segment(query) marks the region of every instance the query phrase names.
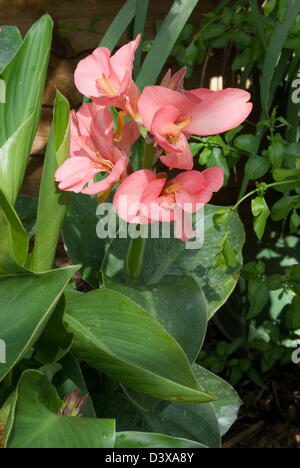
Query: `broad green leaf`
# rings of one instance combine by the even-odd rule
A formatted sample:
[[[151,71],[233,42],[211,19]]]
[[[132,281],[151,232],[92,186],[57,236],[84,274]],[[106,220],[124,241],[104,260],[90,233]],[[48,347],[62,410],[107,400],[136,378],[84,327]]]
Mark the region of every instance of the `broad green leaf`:
[[[226,225],[215,226],[214,217],[220,211],[220,207],[206,205],[204,212],[204,244],[202,248],[187,250],[185,244],[179,240],[172,238],[146,239],[146,246],[144,263],[140,281],[141,286],[158,285],[165,276],[192,276],[204,292],[208,305],[208,313],[210,318],[224,304],[236,286],[242,262],[242,253],[245,237],[243,226],[237,214],[229,208],[221,208],[229,213],[228,221]],[[129,239],[115,239],[111,246],[103,266],[105,274],[116,282],[123,283],[125,279],[124,270],[124,263],[129,243]],[[234,250],[236,257],[236,266],[232,267],[226,264],[219,266],[214,263],[226,236]]]
[[[218,399],[209,405],[180,405],[170,404],[167,409],[164,405],[157,406],[148,414],[142,411],[140,413],[146,422],[141,426],[143,430],[147,429],[149,430],[162,431],[166,434],[172,435],[176,437],[183,437],[195,440],[209,446],[215,446],[218,444],[219,432],[221,436],[225,435],[236,420],[242,402],[233,388],[226,382],[206,369],[205,369],[194,363],[193,368],[195,376],[204,388],[208,389],[216,394]],[[207,424],[211,424],[211,434],[204,435],[202,431],[207,430]],[[214,421],[213,411],[218,422],[219,431],[216,428]],[[172,421],[174,421],[174,427],[172,427]],[[167,415],[167,421],[164,419]]]
[[[63,236],[66,250],[71,261],[75,264],[82,264],[81,272],[84,280],[92,286],[96,288],[100,285],[98,276],[105,253],[105,241],[98,238],[96,232],[97,225],[99,218],[96,214],[98,203],[96,198],[80,194],[71,194],[71,198],[68,207],[63,229]]]
[[[78,389],[82,397],[89,393],[86,384],[79,364],[70,352],[60,361],[62,368],[56,375],[53,381],[56,388],[62,400],[67,394],[69,394],[76,388]],[[84,407],[82,413],[85,417],[94,418],[96,417],[96,415],[92,400],[93,399],[89,398]]]
[[[298,196],[284,196],[284,197],[277,201],[273,206],[271,210],[271,216],[274,221],[279,221],[286,218],[293,209],[294,209],[298,202],[299,198]]]
[[[246,317],[246,319],[251,319],[255,317],[260,314],[268,303],[270,298],[269,290],[267,286],[266,282],[259,279],[253,279],[249,281],[248,295],[250,304],[250,308]]]
[[[207,327],[207,305],[203,293],[193,278],[181,276],[183,277],[165,277],[157,286],[132,287],[114,282],[106,277],[104,283],[107,288],[112,289],[128,297],[133,300],[155,317],[163,326],[176,340],[185,352],[191,363],[197,358],[203,343]]]
[[[292,303],[289,307],[286,313],[285,322],[285,324],[288,328],[293,330],[300,329],[300,298],[299,296],[295,296]]]
[[[214,401],[213,393],[203,392],[196,382],[187,358],[178,344],[166,331],[157,320],[136,303],[119,293],[108,289],[100,289],[87,294],[75,295],[66,291],[67,303],[67,311],[65,319],[69,331],[74,334],[73,352],[81,359],[88,362],[92,366],[132,389],[155,397],[172,401],[199,402]]]
[[[242,403],[238,395],[232,386],[220,378],[209,371],[196,364],[193,367],[194,373],[199,382],[203,383],[204,387],[215,393],[218,399],[211,403],[215,411],[219,426],[221,436],[225,435],[236,420],[237,420],[239,409]]]
[[[46,75],[50,51],[52,34],[52,19],[46,15],[33,25],[14,57],[0,74],[0,80],[4,80],[6,87],[6,103],[0,103],[0,119],[1,123],[0,132],[0,187],[6,194],[11,203],[14,204],[23,180],[27,162],[31,149],[37,126],[39,121]]]
[[[251,206],[254,219],[254,227],[255,233],[256,233],[259,240],[261,240],[264,234],[266,226],[267,219],[268,219],[270,215],[270,211],[268,206],[263,196],[259,196],[252,200]]]
[[[270,98],[271,92],[272,82],[276,68],[282,52],[282,50],[290,29],[300,11],[300,4],[298,0],[289,0],[288,5],[288,9],[285,20],[281,23],[277,23],[276,27],[274,28],[272,36],[268,45],[266,56],[264,62],[263,70],[260,89],[261,89],[261,100],[263,112],[267,115],[270,109],[272,103]]]
[[[204,38],[205,40],[209,40],[213,39],[222,35],[228,30],[228,26],[220,23],[221,24],[212,24],[207,28],[205,30],[204,34]]]
[[[25,263],[28,251],[29,243],[29,238],[17,214],[2,191],[0,189],[0,240],[1,238],[0,247],[0,275],[24,272],[25,270],[23,267]]]
[[[7,349],[7,363],[0,366],[0,382],[37,340],[43,331],[64,289],[78,268],[73,266],[72,268],[59,269],[41,274],[26,273],[21,275],[12,275],[0,277],[0,322],[1,338],[6,343]]]
[[[211,404],[177,404],[175,403],[167,404],[163,401],[152,413],[140,412],[140,418],[142,418],[139,423],[140,430],[159,433],[174,437],[181,437],[189,440],[193,440],[211,448],[220,448],[220,433],[217,418],[214,410]]]
[[[241,135],[237,137],[234,141],[234,146],[239,149],[248,153],[256,153],[258,149],[259,145],[259,142],[257,138],[253,135],[249,134]]]
[[[114,19],[101,41],[100,46],[110,48],[108,49],[113,50],[117,44],[119,40],[130,24],[134,17],[136,13],[136,6],[137,0],[127,0]]]
[[[264,5],[264,12],[266,16],[269,16],[272,12],[276,6],[277,2],[277,0],[267,0]]]
[[[13,57],[19,48],[22,42],[22,38],[20,32],[16,27],[12,26],[0,26],[0,73],[3,69],[9,62]]]
[[[67,354],[71,347],[73,339],[73,335],[68,333],[64,327],[63,318],[65,310],[65,299],[62,297],[56,307],[45,329],[36,344],[36,350],[35,359],[44,364],[48,364],[59,361]]]
[[[30,269],[37,272],[46,271],[52,268],[63,221],[67,210],[68,193],[59,190],[55,181],[55,173],[59,166],[61,166],[70,155],[69,105],[67,101],[61,93],[57,92],[54,107],[54,118],[46,154],[39,196],[37,219],[35,233],[34,248],[29,260]]]
[[[115,424],[114,420],[102,419],[92,419],[60,416],[57,414],[62,405],[62,401],[59,397],[56,390],[49,382],[45,375],[37,371],[26,371],[21,377],[18,386],[18,395],[15,407],[14,421],[13,426],[7,441],[7,448],[113,448],[115,437]]]
[[[259,179],[265,175],[269,170],[271,168],[271,164],[268,158],[267,157],[252,155],[247,162],[245,168],[245,173],[247,177],[251,180],[254,180]]]
[[[19,195],[16,202],[15,209],[21,221],[27,232],[30,237],[34,234],[36,221],[38,202],[38,198],[36,197],[27,196],[23,195]]]
[[[184,27],[187,21],[197,4],[199,0],[175,0],[168,14],[163,22],[153,43],[150,50],[147,55],[137,79],[137,84],[142,90],[145,86],[155,84],[156,81],[175,44],[177,39]]]
[[[132,404],[131,399],[127,399],[125,395],[119,392],[106,394],[102,393],[99,399],[99,410],[101,415],[106,418],[115,418],[117,423],[117,432],[134,431],[138,431],[162,434],[173,437],[182,438],[200,443],[208,447],[220,447],[220,433],[219,426],[215,411],[211,404],[184,404],[160,402],[146,411],[141,407]]]
[[[116,438],[114,448],[118,449],[131,448],[199,448],[209,448],[197,442],[181,438],[170,437],[165,435],[159,434],[150,433],[134,432],[121,432],[116,434]],[[159,456],[156,454],[152,454],[153,461],[155,461],[155,457]],[[178,456],[180,460],[180,453]]]
[[[217,166],[223,168],[225,181],[224,182],[226,186],[228,182],[230,177],[230,171],[227,160],[225,157],[221,148],[214,147],[211,152],[210,156],[207,159],[207,163],[206,163],[208,168],[216,167]]]
[[[295,169],[275,169],[273,172],[273,176],[275,181],[282,181],[287,179],[290,177],[291,177],[295,178],[297,174]],[[287,185],[289,183],[288,179],[287,181]]]

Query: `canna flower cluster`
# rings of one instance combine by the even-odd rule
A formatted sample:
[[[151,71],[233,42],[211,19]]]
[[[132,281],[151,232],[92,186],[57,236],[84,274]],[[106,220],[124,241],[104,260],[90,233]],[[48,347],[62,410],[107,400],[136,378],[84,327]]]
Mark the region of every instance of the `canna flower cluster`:
[[[185,68],[173,75],[168,71],[160,86],[148,86],[141,93],[132,78],[135,53],[141,41],[140,34],[135,40],[120,48],[113,56],[107,48],[98,48],[89,56],[80,62],[75,72],[75,84],[80,92],[90,98],[91,102],[84,104],[78,112],[71,111],[71,145],[70,158],[56,171],[56,180],[61,190],[87,194],[97,194],[100,202],[106,200],[116,185],[120,184],[114,196],[114,207],[120,217],[127,222],[141,224],[149,224],[155,221],[182,223],[179,219],[182,212],[194,213],[199,205],[208,203],[214,193],[221,189],[224,182],[223,170],[217,166],[202,172],[193,170],[194,163],[188,139],[193,135],[207,136],[222,133],[238,126],[248,117],[252,110],[249,93],[239,89],[227,89],[216,92],[206,89],[184,90]],[[147,135],[145,145],[151,143],[154,149],[152,161],[146,166],[142,164],[142,155],[140,170],[133,172],[130,160],[132,146],[136,140]],[[184,237],[176,228],[176,235],[184,241],[194,236],[191,224],[185,231]],[[110,108],[116,108],[118,113],[116,126]],[[172,169],[184,171],[174,177],[168,175]],[[141,206],[150,208],[146,213]],[[157,165],[161,169],[157,173]]]

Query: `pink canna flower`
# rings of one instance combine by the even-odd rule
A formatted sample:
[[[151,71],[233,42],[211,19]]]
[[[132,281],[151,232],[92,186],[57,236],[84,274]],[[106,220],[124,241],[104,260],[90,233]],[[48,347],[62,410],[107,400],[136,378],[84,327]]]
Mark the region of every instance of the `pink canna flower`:
[[[180,92],[160,86],[145,87],[139,102],[139,113],[144,124],[153,135],[156,142],[168,153],[161,157],[161,161],[170,168],[175,168],[189,170],[193,169],[193,159],[188,142],[188,139],[192,134],[206,136],[225,132],[240,125],[249,115],[252,110],[252,105],[249,101],[251,95],[244,90],[230,88],[216,92],[204,89]]]
[[[109,194],[114,184],[123,180],[128,175],[128,166],[129,162],[128,155],[125,150],[129,152],[131,145],[139,135],[135,122],[131,122],[125,125],[125,136],[122,138],[118,138],[118,142],[114,141],[116,138],[114,132],[114,122],[109,110],[94,103],[87,103],[82,106],[78,113],[72,110],[71,117],[71,155],[57,171],[55,177],[60,189],[66,191],[71,191],[77,193],[81,192],[87,194]],[[98,182],[94,182],[95,176],[100,173],[107,174],[107,177]]]
[[[121,218],[127,222],[139,224],[150,224],[156,221],[167,222],[175,221],[175,233],[178,238],[185,241],[195,236],[189,216],[185,216],[183,220],[182,213],[195,213],[199,208],[199,204],[205,204],[209,202],[212,197],[213,193],[218,191],[223,186],[224,180],[224,173],[222,169],[218,167],[213,167],[202,172],[196,171],[191,171],[185,172],[168,181],[165,173],[160,174],[156,174],[149,170],[141,170],[134,173],[127,177],[117,190],[114,199],[114,206],[116,211]],[[184,234],[182,234],[182,221],[185,225]]]
[[[138,35],[136,39],[122,47],[112,56],[110,50],[102,47],[98,48],[90,55],[80,62],[75,72],[75,83],[79,91],[83,94],[94,100],[97,104],[107,106],[114,106],[122,109],[125,107],[133,107],[137,100],[136,96],[138,90],[132,79],[132,73],[135,53],[141,41],[141,35]],[[132,101],[135,97],[134,104],[129,103],[128,93]]]

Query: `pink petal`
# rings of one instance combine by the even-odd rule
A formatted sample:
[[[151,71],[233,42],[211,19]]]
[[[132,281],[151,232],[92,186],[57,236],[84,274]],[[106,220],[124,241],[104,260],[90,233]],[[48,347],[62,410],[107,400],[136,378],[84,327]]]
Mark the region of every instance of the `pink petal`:
[[[138,104],[140,97],[141,94],[139,89],[133,80],[131,79],[127,88],[126,93],[126,98],[124,102],[123,107],[121,105],[120,108],[121,108],[128,113],[129,116],[133,119],[140,122],[140,118],[138,108]]]
[[[176,237],[184,242],[186,242],[196,236],[196,232],[193,229],[192,222],[189,215],[181,210],[178,206],[174,211],[175,223],[175,235]]]
[[[202,172],[205,182],[205,188],[213,192],[217,192],[218,191],[223,187],[224,183],[224,171],[222,168],[218,167],[215,167],[207,169],[206,170]]]
[[[59,182],[59,189],[67,191],[72,191],[76,193],[79,193],[87,183],[93,180],[97,172],[97,170],[92,166],[91,162],[88,158],[82,157],[68,158],[61,167],[56,171],[55,178],[56,181]]]
[[[131,121],[127,123],[126,122],[124,129],[124,135],[121,141],[115,143],[115,145],[127,155],[131,154],[131,147],[138,138],[140,137],[140,133],[139,128],[135,121]]]
[[[154,116],[159,109],[168,106],[172,106],[178,109],[179,113],[186,115],[191,107],[191,101],[187,97],[180,93],[176,91],[160,86],[151,86],[145,88],[143,92],[139,101],[139,112],[143,122],[146,127],[150,130]]]
[[[198,205],[200,205],[208,203],[211,200],[213,193],[205,189],[201,191],[193,194],[186,192],[183,190],[178,190],[176,193],[176,201],[178,206],[183,210],[189,213],[195,213],[202,207]]]
[[[96,119],[98,114],[103,116],[103,119],[106,115],[107,120],[105,125],[99,126],[99,130],[101,133],[109,131],[111,126],[113,127],[113,120],[110,114],[110,121],[108,117],[109,112],[104,107],[100,106],[93,102],[94,103],[86,103],[81,107],[77,113],[73,110],[70,115],[71,135],[71,156],[78,156],[78,150],[80,150],[80,146],[77,137],[80,136],[91,136],[91,128],[93,120]]]
[[[185,135],[182,132],[176,146],[177,152],[172,152],[160,158],[163,163],[167,166],[171,168],[183,169],[188,171],[192,169],[194,164],[193,158],[190,147],[187,140]],[[166,145],[160,145],[166,148]]]
[[[111,65],[118,77],[121,82],[131,79],[135,53],[141,41],[141,34],[139,34],[135,40],[125,45],[118,50],[111,58]],[[127,81],[126,88],[128,85]]]
[[[194,107],[192,111],[192,122],[184,129],[185,133],[207,136],[225,132],[236,127],[246,120],[251,112],[253,107],[252,103],[248,102],[251,97],[248,92],[238,89],[233,89],[229,88],[222,91],[218,91]]]
[[[108,137],[112,141],[114,126],[114,121],[111,112],[107,108],[94,104],[96,112],[93,116],[93,120],[95,125],[91,132],[95,129],[96,133],[92,133],[91,135],[94,140],[97,141],[97,135],[100,134]]]
[[[151,128],[152,133],[155,134],[168,135],[170,132],[172,127],[177,120],[181,115],[179,110],[175,107],[171,105],[167,105],[157,110],[157,111],[153,117]]]
[[[122,219],[128,222],[137,222],[143,221],[143,224],[147,222],[145,219],[139,220],[140,207],[139,205],[144,192],[150,183],[156,180],[156,175],[151,171],[146,169],[135,172],[125,179],[116,192],[113,203],[116,211]]]
[[[203,175],[204,174],[200,172],[195,170],[193,171],[184,172],[175,177],[172,182],[181,184],[184,191],[192,194],[196,193],[200,191],[205,187],[205,183]]]
[[[191,97],[195,96],[202,101],[215,94],[214,93],[216,92],[205,88],[199,88],[197,89],[192,90],[188,91],[185,91],[184,94],[189,97]]]
[[[110,53],[109,49],[105,48],[98,48],[90,55],[84,59],[80,61],[75,72],[74,78],[77,89],[83,94],[91,98],[97,97],[101,96],[101,92],[97,86],[97,81],[103,74],[108,77],[110,76],[111,72],[110,57]]]
[[[162,191],[165,185],[166,181],[166,177],[161,177],[149,183],[142,195],[141,200],[140,198],[141,203],[147,204],[154,201],[155,200],[160,197]]]
[[[128,159],[124,157],[118,161],[115,165],[111,173],[106,178],[101,181],[97,182],[91,181],[90,182],[88,187],[82,190],[82,193],[91,195],[94,194],[98,194],[103,193],[110,189],[112,185],[119,182],[121,177],[127,169],[128,163]]]

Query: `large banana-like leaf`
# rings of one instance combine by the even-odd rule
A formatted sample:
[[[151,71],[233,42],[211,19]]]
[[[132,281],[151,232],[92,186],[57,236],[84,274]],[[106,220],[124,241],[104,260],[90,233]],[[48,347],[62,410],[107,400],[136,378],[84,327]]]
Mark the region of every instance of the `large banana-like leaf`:
[[[0,381],[4,378],[15,365],[38,339],[43,331],[54,309],[66,286],[78,268],[76,267],[68,267],[70,268],[59,269],[41,274],[24,273],[16,275],[0,276],[0,324],[1,338],[6,344],[6,353],[7,363],[0,365]]]
[[[5,84],[5,102],[0,104],[0,187],[12,204],[14,204],[21,186],[36,130],[40,117],[40,113],[51,44],[52,32],[52,20],[47,14],[33,25],[16,54],[0,74],[0,80]]]
[[[47,378],[43,373],[36,371],[26,371],[21,377],[17,389],[17,395],[14,406],[10,411],[14,413],[12,426],[6,436],[6,448],[113,448],[115,437],[115,421],[111,419],[92,419],[61,416],[57,414],[62,405],[62,401],[59,397],[56,390],[50,383]]]
[[[65,320],[69,331],[74,334],[74,342],[73,349],[76,355],[81,359],[88,362],[92,366],[132,389],[162,399],[179,402],[206,402],[215,400],[214,395],[201,389],[194,376],[188,359],[179,345],[167,332],[156,319],[135,302],[117,292],[107,289],[103,289],[84,294],[78,294],[66,291],[67,303]]]

